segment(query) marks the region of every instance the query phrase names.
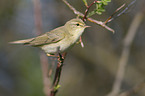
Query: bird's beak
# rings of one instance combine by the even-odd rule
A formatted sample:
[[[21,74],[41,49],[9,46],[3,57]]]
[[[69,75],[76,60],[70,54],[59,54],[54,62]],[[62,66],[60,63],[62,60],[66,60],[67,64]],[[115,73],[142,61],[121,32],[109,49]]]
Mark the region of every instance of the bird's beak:
[[[85,28],[92,27],[90,26],[85,26]]]

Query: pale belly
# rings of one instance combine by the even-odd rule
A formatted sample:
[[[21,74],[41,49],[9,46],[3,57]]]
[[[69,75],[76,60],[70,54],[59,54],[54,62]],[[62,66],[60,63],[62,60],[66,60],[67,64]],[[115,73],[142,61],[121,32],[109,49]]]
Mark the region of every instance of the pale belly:
[[[62,40],[59,42],[46,45],[44,45],[40,48],[43,50],[47,53],[50,54],[54,54],[58,52],[58,50],[61,52],[65,52],[66,51],[74,45],[76,41],[70,41],[70,39],[68,40],[69,39],[65,40]]]

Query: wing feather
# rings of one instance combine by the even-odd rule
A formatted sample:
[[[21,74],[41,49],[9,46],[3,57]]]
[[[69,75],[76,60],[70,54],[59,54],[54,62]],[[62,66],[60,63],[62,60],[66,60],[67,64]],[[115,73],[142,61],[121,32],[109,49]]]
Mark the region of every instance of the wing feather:
[[[34,46],[39,46],[47,44],[49,44],[53,43],[58,42],[64,38],[65,36],[64,32],[63,27],[58,27],[60,28],[57,28],[51,31],[39,36],[34,38],[33,40],[26,44],[28,44]]]

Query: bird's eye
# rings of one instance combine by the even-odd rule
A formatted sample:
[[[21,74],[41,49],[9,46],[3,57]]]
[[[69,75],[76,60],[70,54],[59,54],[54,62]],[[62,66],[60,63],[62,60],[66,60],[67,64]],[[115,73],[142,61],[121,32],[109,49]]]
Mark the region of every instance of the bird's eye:
[[[80,26],[80,24],[78,23],[75,25]]]

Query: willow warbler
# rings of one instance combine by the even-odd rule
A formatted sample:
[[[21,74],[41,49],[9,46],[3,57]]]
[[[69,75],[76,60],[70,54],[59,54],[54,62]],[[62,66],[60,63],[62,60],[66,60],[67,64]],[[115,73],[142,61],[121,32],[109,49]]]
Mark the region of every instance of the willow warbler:
[[[66,22],[66,24],[65,25],[54,29],[39,36],[33,38],[22,40],[10,42],[10,43],[15,44],[19,44],[30,45],[35,47],[39,47],[46,52],[47,55],[51,54],[55,54],[59,49],[59,52],[63,52],[70,48],[71,47],[78,41],[80,36],[81,36],[84,31],[85,27],[86,28],[90,26],[86,26],[84,22],[80,19],[76,18],[78,19],[71,19],[70,21]]]

